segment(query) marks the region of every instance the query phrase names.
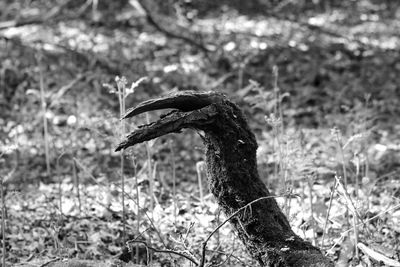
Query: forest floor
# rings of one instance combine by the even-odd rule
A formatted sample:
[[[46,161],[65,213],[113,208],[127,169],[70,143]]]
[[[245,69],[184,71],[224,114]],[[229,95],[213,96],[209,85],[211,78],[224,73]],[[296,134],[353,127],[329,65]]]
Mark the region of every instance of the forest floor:
[[[138,1],[99,1],[97,8],[94,1],[6,1],[0,2],[0,174],[5,194],[2,234],[6,241],[2,255],[6,255],[7,266],[40,266],[51,260],[66,258],[100,260],[130,256],[123,249],[126,240],[146,241],[152,248],[177,251],[198,259],[202,252],[202,242],[226,218],[208,192],[201,139],[194,131],[160,138],[131,150],[124,156],[126,220],[122,221],[121,158],[114,150],[120,139],[120,113],[118,96],[110,87],[116,87],[115,76],[124,76],[131,84],[145,77],[125,100],[127,108],[147,99],[180,90],[218,91],[226,94],[243,109],[259,144],[258,156],[260,176],[277,196],[292,193],[293,198],[277,198],[296,233],[319,247],[340,266],[381,266],[379,261],[400,260],[400,142],[400,5],[395,1],[325,1],[331,4],[297,4],[287,1],[270,9],[266,0],[239,6],[235,1],[222,1],[218,6],[211,1],[184,1],[150,9],[156,22],[152,25]],[[256,266],[228,224],[213,235],[207,246],[207,262],[220,266]],[[138,252],[140,265],[149,262],[154,266],[193,266],[186,258],[153,251],[138,243],[133,246]],[[157,120],[158,112],[128,121],[127,132],[137,125]],[[343,190],[343,181],[347,179],[347,190]],[[371,254],[362,244],[379,254]]]

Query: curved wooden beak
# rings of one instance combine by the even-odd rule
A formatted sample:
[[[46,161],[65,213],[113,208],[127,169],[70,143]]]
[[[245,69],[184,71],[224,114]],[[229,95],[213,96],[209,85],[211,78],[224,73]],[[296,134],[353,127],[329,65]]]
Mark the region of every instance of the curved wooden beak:
[[[141,103],[137,106],[128,110],[126,114],[121,118],[124,119],[149,111],[172,108],[177,110],[163,116],[156,122],[142,126],[128,135],[125,140],[118,145],[115,151],[122,150],[139,143],[160,137],[169,133],[178,132],[184,128],[188,128],[201,129],[214,122],[213,118],[218,112],[214,104],[215,104],[224,100],[225,96],[219,93],[213,92],[208,92],[204,93],[183,91],[175,95],[149,100]]]
[[[182,111],[192,111],[198,109],[200,109],[213,103],[215,103],[221,100],[225,97],[223,94],[215,92],[200,92],[186,91],[182,91],[174,95],[153,99],[148,100],[141,103],[138,106],[128,109],[124,116],[121,119],[129,118],[142,113],[155,110],[166,109],[176,109]]]

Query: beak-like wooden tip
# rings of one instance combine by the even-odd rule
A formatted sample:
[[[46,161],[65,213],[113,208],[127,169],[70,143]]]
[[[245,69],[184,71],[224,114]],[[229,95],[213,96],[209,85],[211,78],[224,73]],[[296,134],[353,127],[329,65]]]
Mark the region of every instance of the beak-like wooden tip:
[[[143,126],[129,134],[126,139],[117,146],[116,151],[118,151],[142,142],[147,141],[172,132],[178,132],[184,128],[196,128],[200,129],[203,126],[212,122],[212,118],[216,115],[216,110],[209,105],[220,102],[226,99],[226,98],[223,94],[214,92],[207,92],[201,93],[188,91],[184,91],[177,94],[156,99],[149,100],[141,103],[137,106],[128,110],[122,119],[129,118],[142,113],[155,110],[166,109],[176,109],[177,111],[168,114],[164,116],[157,121],[153,123]]]
[[[176,94],[155,99],[148,100],[141,103],[139,105],[128,110],[122,118],[123,119],[129,118],[145,112],[156,110],[165,109],[176,109],[182,111],[190,111],[197,110],[223,99],[224,95],[220,93],[214,92],[200,92],[186,91],[182,91]]]

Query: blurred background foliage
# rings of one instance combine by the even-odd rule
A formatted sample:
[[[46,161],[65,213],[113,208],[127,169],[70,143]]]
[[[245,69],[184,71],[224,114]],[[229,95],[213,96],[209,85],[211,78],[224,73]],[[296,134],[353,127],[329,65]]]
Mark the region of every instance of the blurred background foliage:
[[[217,1],[52,1],[1,1],[0,46],[1,67],[0,71],[1,95],[0,101],[2,146],[18,145],[18,162],[6,161],[18,165],[20,170],[26,167],[19,177],[28,180],[43,176],[32,169],[43,168],[42,129],[39,88],[39,67],[43,68],[47,109],[45,117],[49,120],[52,151],[52,164],[65,147],[76,149],[111,162],[111,152],[116,140],[112,140],[118,101],[102,84],[111,83],[116,75],[124,75],[130,82],[142,77],[148,77],[135,94],[127,98],[128,107],[142,100],[178,89],[218,90],[228,94],[247,111],[254,130],[259,133],[265,130],[264,114],[272,113],[271,105],[260,105],[253,95],[266,96],[273,86],[272,67],[276,65],[279,70],[279,88],[289,96],[283,99],[285,123],[296,128],[329,128],[335,125],[350,135],[355,134],[352,124],[358,124],[356,109],[369,109],[368,116],[364,111],[364,121],[373,125],[377,135],[397,132],[399,105],[399,13],[397,1]],[[259,83],[263,90],[257,92],[247,87],[250,79]],[[108,165],[100,162],[99,168],[110,169]],[[158,26],[149,22],[149,16]]]

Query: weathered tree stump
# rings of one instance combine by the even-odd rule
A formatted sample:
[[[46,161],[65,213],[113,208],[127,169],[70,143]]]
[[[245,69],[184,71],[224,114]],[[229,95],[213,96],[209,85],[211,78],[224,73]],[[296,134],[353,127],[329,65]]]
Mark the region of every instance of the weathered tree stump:
[[[124,149],[134,145],[169,133],[178,132],[185,127],[204,131],[203,141],[206,147],[206,160],[209,187],[217,202],[228,216],[247,204],[257,199],[272,196],[259,177],[256,158],[257,142],[238,106],[228,100],[224,95],[213,92],[200,93],[196,92],[181,92],[172,96],[146,101],[128,111],[123,118],[128,118],[141,113],[158,109],[174,108],[176,110],[162,117],[156,122],[141,127],[127,136],[125,140],[118,146],[116,150]],[[296,235],[292,230],[287,219],[278,206],[275,199],[271,197],[252,204],[251,208],[239,213],[230,221],[244,244],[253,257],[258,261],[261,266],[333,266],[333,263],[316,248]]]

